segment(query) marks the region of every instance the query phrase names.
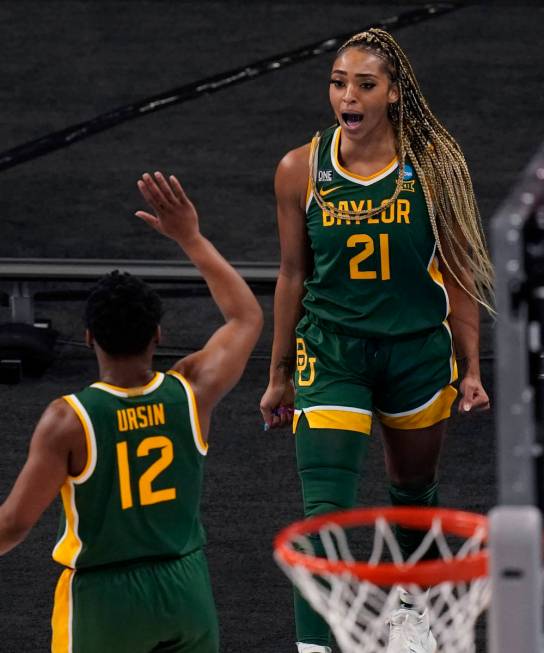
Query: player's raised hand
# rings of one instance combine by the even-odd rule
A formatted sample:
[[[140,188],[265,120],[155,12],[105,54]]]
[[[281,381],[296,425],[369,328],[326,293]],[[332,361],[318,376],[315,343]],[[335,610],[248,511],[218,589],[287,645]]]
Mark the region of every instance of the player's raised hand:
[[[172,175],[167,178],[160,172],[155,172],[153,176],[146,172],[137,183],[140,192],[147,203],[153,209],[154,214],[143,211],[138,211],[134,214],[143,220],[160,233],[176,241],[182,245],[187,244],[200,233],[198,215],[194,206],[185,193],[177,178]]]

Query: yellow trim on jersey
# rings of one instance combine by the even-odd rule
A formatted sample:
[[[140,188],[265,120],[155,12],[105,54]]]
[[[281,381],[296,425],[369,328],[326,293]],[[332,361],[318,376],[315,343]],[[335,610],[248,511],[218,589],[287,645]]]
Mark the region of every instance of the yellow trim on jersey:
[[[458,377],[458,371],[456,359],[452,333],[449,324],[447,320],[444,320],[443,325],[446,329],[450,337],[451,345],[450,365],[451,373],[450,383],[456,381]]]
[[[333,136],[333,164],[343,173],[348,176],[365,182],[369,182],[383,176],[398,163],[398,158],[396,155],[385,167],[369,176],[362,176],[347,169],[342,166],[339,159],[339,151],[341,127],[338,127]]]
[[[195,395],[193,390],[190,384],[184,376],[175,370],[170,370],[166,373],[173,376],[179,380],[185,389],[190,401],[190,410],[191,422],[193,429],[193,435],[195,439],[195,443],[199,451],[206,456],[209,444],[203,439]]]
[[[379,420],[385,425],[397,429],[406,430],[427,428],[451,416],[451,407],[457,396],[457,390],[450,385],[447,385],[422,406],[409,411],[394,414],[384,413],[378,410]]]
[[[306,193],[305,206],[306,211],[308,210],[309,206],[310,203],[313,196],[313,195],[311,179],[309,176],[308,181],[307,189]]]
[[[93,437],[91,433],[92,425],[87,415],[84,413],[81,405],[73,395],[67,395],[62,397],[71,407],[73,409],[82,425],[85,435],[87,454],[87,459],[84,468],[80,474],[71,478],[76,481],[80,480],[86,476],[93,461],[93,454],[94,448]]]
[[[156,372],[151,380],[145,385],[132,388],[119,387],[105,382],[99,381],[92,384],[91,387],[101,389],[111,393],[126,397],[132,397],[147,394],[156,389],[163,377],[163,373]]]
[[[57,543],[53,550],[52,556],[55,561],[67,567],[75,567],[75,563],[78,556],[82,549],[82,543],[77,531],[79,518],[75,504],[75,490],[73,482],[69,480],[61,487],[61,495],[65,516],[66,524],[64,533],[61,538]]]
[[[72,653],[72,617],[73,612],[72,601],[72,584],[75,571],[70,569],[65,569],[61,574],[55,590],[53,611],[52,616],[52,636],[51,653]]]
[[[449,298],[442,274],[440,270],[438,257],[436,255],[436,244],[435,246],[432,257],[427,269],[429,274],[431,278],[435,283],[441,287],[444,293],[446,301],[446,317],[450,314],[450,305]]]
[[[439,268],[438,258],[435,254],[432,259],[428,268],[429,273],[431,277],[436,283],[445,288],[445,285],[443,280],[443,276]]]
[[[295,410],[293,418],[293,434],[296,430],[300,417],[304,412],[310,428],[326,428],[331,429],[356,431],[368,435],[370,434],[372,418],[370,411],[366,411],[362,412],[351,408],[337,407],[332,408],[319,406],[299,410]]]
[[[61,495],[65,516],[66,524],[64,533],[55,546],[52,555],[54,560],[68,567],[75,567],[76,560],[82,549],[82,542],[78,534],[79,517],[75,501],[75,486],[83,483],[93,474],[97,459],[96,442],[92,423],[85,409],[75,395],[67,395],[62,397],[74,411],[82,426],[85,434],[87,458],[84,468],[79,475],[67,478],[61,489]]]

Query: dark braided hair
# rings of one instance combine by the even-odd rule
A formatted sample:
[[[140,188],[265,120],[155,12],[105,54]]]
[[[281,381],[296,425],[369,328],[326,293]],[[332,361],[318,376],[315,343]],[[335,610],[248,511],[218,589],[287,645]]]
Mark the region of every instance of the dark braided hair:
[[[104,351],[113,356],[133,355],[141,353],[147,348],[160,322],[162,311],[161,300],[157,293],[141,280],[127,273],[121,273],[117,269],[99,280],[92,290],[86,304],[85,315],[85,324],[96,341]]]

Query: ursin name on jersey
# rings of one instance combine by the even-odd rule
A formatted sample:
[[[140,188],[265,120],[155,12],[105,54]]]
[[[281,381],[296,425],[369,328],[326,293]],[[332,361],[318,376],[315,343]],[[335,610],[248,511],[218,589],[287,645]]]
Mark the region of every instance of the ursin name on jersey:
[[[141,405],[134,408],[129,408],[117,410],[118,430],[122,432],[165,424],[165,412],[163,403],[157,404]]]

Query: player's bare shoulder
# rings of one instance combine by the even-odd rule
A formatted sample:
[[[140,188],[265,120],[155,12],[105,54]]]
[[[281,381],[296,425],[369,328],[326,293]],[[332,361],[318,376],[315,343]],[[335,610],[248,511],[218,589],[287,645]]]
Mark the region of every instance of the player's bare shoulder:
[[[309,177],[309,159],[311,146],[308,142],[307,144],[289,151],[280,161],[276,169],[275,182],[275,191],[277,199],[280,203],[285,201],[292,202],[295,200],[299,206],[304,207],[307,193]]]
[[[69,437],[81,430],[81,423],[77,416],[75,409],[64,397],[59,397],[51,402],[44,411],[40,420],[39,425],[45,422],[47,426],[55,426],[53,431],[58,438]]]
[[[43,413],[35,429],[32,440],[39,448],[43,447],[60,455],[70,456],[70,471],[71,475],[77,475],[77,468],[74,473],[74,468],[81,467],[86,459],[86,446],[84,430],[81,421],[76,413],[76,409],[63,398],[57,398],[49,404]]]

